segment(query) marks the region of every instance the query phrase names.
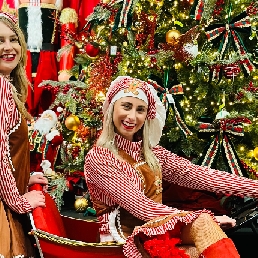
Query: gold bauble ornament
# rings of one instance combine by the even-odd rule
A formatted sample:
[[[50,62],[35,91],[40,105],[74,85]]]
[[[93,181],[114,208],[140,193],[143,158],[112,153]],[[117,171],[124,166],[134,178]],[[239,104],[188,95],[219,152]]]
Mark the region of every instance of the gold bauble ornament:
[[[247,154],[248,159],[249,158],[253,158],[254,156],[254,151],[253,150],[249,150]]]
[[[79,198],[75,200],[74,207],[76,211],[76,212],[80,213],[81,212],[85,212],[88,206],[88,200],[83,197],[81,198]]]
[[[256,147],[253,151],[253,155],[256,160],[258,160],[258,147]]]
[[[180,36],[182,34],[177,30],[175,29],[177,28],[173,28],[167,32],[166,35],[166,42],[169,44],[174,44]]]
[[[77,130],[80,124],[80,122],[79,118],[75,115],[72,114],[68,116],[65,121],[65,126],[66,124],[67,129],[75,131],[76,130]]]

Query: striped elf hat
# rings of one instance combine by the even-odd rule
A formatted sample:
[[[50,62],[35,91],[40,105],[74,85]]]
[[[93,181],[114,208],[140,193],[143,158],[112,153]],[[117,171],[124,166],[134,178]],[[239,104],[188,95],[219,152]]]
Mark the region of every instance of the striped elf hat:
[[[165,108],[161,102],[154,87],[146,82],[129,76],[119,76],[113,81],[112,81],[107,93],[105,101],[103,105],[103,111],[104,116],[110,104],[113,103],[119,99],[125,97],[135,97],[140,99],[144,101],[148,106],[148,110],[146,118],[149,124],[150,132],[150,146],[153,147],[157,145],[161,137],[163,128],[165,124],[166,114]]]

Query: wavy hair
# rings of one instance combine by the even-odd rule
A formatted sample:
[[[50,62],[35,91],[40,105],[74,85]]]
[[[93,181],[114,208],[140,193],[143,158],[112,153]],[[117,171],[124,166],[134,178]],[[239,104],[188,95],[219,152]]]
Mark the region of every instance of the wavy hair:
[[[115,103],[111,103],[108,108],[104,116],[103,127],[102,131],[96,143],[97,146],[100,146],[104,148],[107,148],[117,156],[118,156],[118,151],[117,146],[116,146],[114,141],[115,135],[115,127],[113,122],[114,104]],[[149,131],[150,126],[149,124],[150,120],[145,120],[144,127],[143,125],[143,130],[141,129],[135,134],[137,134],[137,138],[142,140],[143,144],[142,153],[146,162],[153,171],[160,171],[161,169],[160,165],[150,146],[149,137],[150,136]]]

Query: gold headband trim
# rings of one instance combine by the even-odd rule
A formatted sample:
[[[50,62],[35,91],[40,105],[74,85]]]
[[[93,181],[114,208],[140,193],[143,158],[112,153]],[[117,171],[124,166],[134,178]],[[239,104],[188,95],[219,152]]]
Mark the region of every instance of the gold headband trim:
[[[43,8],[53,9],[57,10],[57,7],[53,4],[44,3],[40,3],[40,7]],[[30,3],[23,3],[21,4],[20,4],[18,8],[27,7],[31,6],[30,5]]]

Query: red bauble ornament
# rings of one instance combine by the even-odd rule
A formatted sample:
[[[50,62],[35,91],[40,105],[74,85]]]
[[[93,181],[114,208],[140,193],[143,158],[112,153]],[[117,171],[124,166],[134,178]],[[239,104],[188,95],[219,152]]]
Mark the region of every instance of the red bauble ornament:
[[[227,79],[231,79],[235,77],[240,73],[240,69],[238,65],[237,64],[233,64],[231,65],[230,65],[224,68],[224,75]]]
[[[90,57],[97,57],[98,53],[99,55],[100,49],[99,45],[94,42],[88,42],[85,47],[86,54]]]

